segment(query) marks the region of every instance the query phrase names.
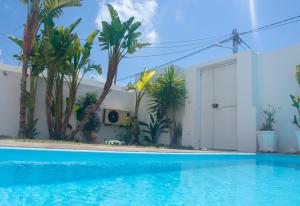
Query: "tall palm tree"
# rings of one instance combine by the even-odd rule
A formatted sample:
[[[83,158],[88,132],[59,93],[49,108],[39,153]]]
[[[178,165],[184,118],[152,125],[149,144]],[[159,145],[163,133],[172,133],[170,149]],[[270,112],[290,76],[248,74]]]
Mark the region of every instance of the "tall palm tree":
[[[185,92],[185,79],[178,74],[177,73],[172,65],[166,69],[164,73],[159,76],[154,81],[149,91],[149,94],[151,98],[150,106],[150,110],[157,113],[157,117],[160,118],[164,116],[171,120],[171,124],[169,128],[170,130],[171,141],[170,142],[171,145],[177,145],[176,130],[176,125],[178,124],[176,121],[176,112],[180,105],[184,104]]]
[[[74,136],[82,129],[85,124],[89,119],[90,115],[92,115],[100,106],[109,92],[118,69],[118,66],[121,60],[128,54],[133,54],[138,49],[140,49],[150,44],[146,43],[138,43],[138,37],[142,34],[136,30],[141,26],[141,22],[134,22],[134,17],[129,18],[127,21],[123,22],[122,23],[117,12],[109,3],[108,8],[111,18],[111,22],[102,21],[102,30],[100,33],[100,37],[98,38],[100,42],[101,50],[108,50],[108,68],[106,81],[102,92],[96,103],[94,105],[86,114],[83,118],[77,125],[75,129],[72,133],[72,136]]]
[[[21,92],[20,96],[19,125],[19,130],[18,135],[21,139],[26,137],[26,99],[27,93],[26,89],[27,85],[27,72],[29,64],[30,55],[32,51],[33,47],[35,43],[36,35],[39,29],[41,24],[46,18],[53,17],[59,17],[62,13],[62,8],[66,7],[75,6],[81,6],[81,0],[19,0],[23,3],[27,4],[28,8],[27,19],[24,27],[23,38],[23,54],[22,59],[23,63],[22,68],[22,73],[20,85],[20,92]]]

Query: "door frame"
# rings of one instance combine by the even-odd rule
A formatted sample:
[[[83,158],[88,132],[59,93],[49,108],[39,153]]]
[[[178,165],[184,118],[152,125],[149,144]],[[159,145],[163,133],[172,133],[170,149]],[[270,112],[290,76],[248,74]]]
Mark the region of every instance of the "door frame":
[[[199,111],[200,117],[199,115],[199,120],[200,126],[198,130],[199,138],[199,148],[203,148],[202,142],[203,140],[201,128],[202,128],[202,113],[203,113],[202,109],[202,105],[203,103],[201,97],[202,99],[202,90],[201,86],[203,78],[202,74],[206,71],[211,70],[213,71],[213,84],[212,82],[213,88],[212,87],[213,92],[212,97],[214,102],[215,96],[214,97],[215,85],[215,80],[214,73],[216,69],[221,69],[226,66],[235,65],[235,72],[237,75],[237,61],[235,58],[226,61],[220,62],[213,64],[207,65],[199,68],[200,82],[201,83],[197,86],[200,86],[199,97],[200,97],[199,102],[200,107]],[[211,147],[205,148],[206,149],[215,149],[215,123],[214,112],[212,109],[212,122],[213,126],[212,131],[212,137],[210,141]],[[236,132],[235,130],[236,135],[237,147],[234,151],[238,151],[238,138],[237,127],[238,129],[237,120],[237,115],[238,109],[237,111],[238,103],[236,99],[236,106],[235,104],[236,110],[236,128],[235,126]],[[237,85],[237,79],[236,81],[236,87]],[[235,90],[237,96],[237,89],[236,91]]]

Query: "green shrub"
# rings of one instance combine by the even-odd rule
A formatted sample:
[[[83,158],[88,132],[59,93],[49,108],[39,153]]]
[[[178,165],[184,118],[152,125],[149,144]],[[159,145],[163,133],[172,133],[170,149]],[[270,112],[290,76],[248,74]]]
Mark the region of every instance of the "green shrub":
[[[96,102],[97,101],[97,97],[95,93],[89,92],[84,96],[79,98],[76,105],[77,105],[78,109],[76,111],[76,117],[77,121],[81,121],[82,119],[85,115]],[[97,114],[98,113],[92,113],[89,119],[89,121],[87,121],[83,127],[82,132],[86,141],[93,141],[95,140],[90,139],[93,132],[98,132],[101,124],[101,122]]]

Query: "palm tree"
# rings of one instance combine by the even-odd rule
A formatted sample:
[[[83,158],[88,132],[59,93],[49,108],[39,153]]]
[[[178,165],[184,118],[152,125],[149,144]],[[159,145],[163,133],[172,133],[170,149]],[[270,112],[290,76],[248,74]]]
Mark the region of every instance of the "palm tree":
[[[177,73],[172,65],[166,69],[164,73],[159,76],[154,81],[149,91],[149,94],[151,98],[150,106],[150,110],[157,113],[157,118],[161,118],[164,116],[171,120],[171,124],[169,128],[170,132],[171,139],[170,144],[175,145],[177,144],[176,131],[176,112],[180,105],[184,104],[185,92],[185,79],[178,74]]]
[[[21,139],[26,137],[26,98],[27,90],[26,92],[27,80],[27,72],[29,64],[30,55],[34,46],[37,33],[39,29],[41,24],[46,18],[51,17],[59,17],[62,13],[62,8],[72,6],[81,6],[81,0],[19,0],[23,3],[27,3],[28,7],[27,19],[24,27],[23,40],[23,54],[22,59],[23,63],[22,68],[22,73],[20,85],[20,92],[21,92],[20,96],[19,125],[19,130],[18,135]]]
[[[136,30],[141,26],[141,22],[134,22],[134,17],[129,18],[127,21],[123,22],[122,23],[117,12],[109,3],[108,7],[111,19],[111,22],[102,21],[102,30],[98,39],[100,42],[101,50],[108,50],[108,68],[106,82],[105,82],[103,90],[96,103],[86,114],[83,118],[77,125],[75,129],[72,133],[72,136],[74,136],[82,129],[85,124],[89,119],[90,115],[92,115],[100,106],[109,92],[118,69],[118,66],[121,60],[128,54],[133,54],[138,49],[140,49],[150,44],[146,43],[138,43],[138,37],[142,34]]]

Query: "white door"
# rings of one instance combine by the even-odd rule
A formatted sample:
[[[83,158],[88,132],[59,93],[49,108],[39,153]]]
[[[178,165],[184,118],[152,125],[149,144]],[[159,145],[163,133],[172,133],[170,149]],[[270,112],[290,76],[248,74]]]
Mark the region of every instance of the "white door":
[[[201,137],[200,141],[201,147],[206,148],[228,150],[237,150],[237,141],[236,128],[237,124],[236,117],[236,64],[231,64],[229,65],[225,65],[211,69],[204,70],[201,74]]]

